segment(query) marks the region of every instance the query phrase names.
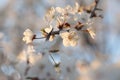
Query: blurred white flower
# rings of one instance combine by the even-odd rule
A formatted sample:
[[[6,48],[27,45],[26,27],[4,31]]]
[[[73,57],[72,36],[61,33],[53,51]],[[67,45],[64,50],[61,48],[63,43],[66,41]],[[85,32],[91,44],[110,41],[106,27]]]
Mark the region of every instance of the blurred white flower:
[[[25,30],[26,31],[22,34],[24,35],[23,40],[24,42],[25,40],[26,44],[32,43],[34,36],[35,36],[33,32],[29,29]]]
[[[33,65],[38,61],[42,59],[42,54],[37,55],[39,54],[30,54],[28,58],[29,58],[29,61],[31,65]]]
[[[54,19],[55,15],[55,9],[52,7],[45,16],[45,21],[50,22]]]
[[[55,8],[56,12],[60,13],[62,15],[66,14],[66,10],[60,7],[57,7]]]
[[[51,26],[44,29],[46,33],[50,33],[52,29],[52,26],[50,25]]]
[[[76,1],[75,5],[74,9],[73,7],[75,13],[77,13],[80,7],[80,6]]]
[[[76,12],[77,13],[79,8],[79,4],[77,3],[76,2],[75,7],[72,7],[69,5],[64,8],[58,7],[54,8],[57,10],[55,11],[61,14],[61,15],[65,15],[74,14],[74,16]]]
[[[53,41],[54,39],[54,35],[51,35],[49,39],[49,41]]]
[[[4,74],[8,76],[12,75],[15,71],[16,70],[12,67],[14,66],[9,65],[5,65],[5,64],[1,66],[1,69]]]
[[[57,17],[57,23],[58,25],[62,25],[65,21],[65,17]]]
[[[57,27],[60,29],[65,30],[69,30],[70,28],[70,24],[65,20],[68,18],[62,17],[57,17]]]
[[[33,45],[28,45],[27,53],[29,54],[32,53],[30,54],[35,53],[35,50]]]
[[[83,23],[87,23],[89,19],[90,16],[91,15],[84,11],[79,13],[78,12],[75,16],[74,14],[75,18],[74,16],[75,20],[77,20],[79,22]]]
[[[79,17],[76,17],[76,13],[75,15],[73,14],[68,14],[70,15],[66,18],[66,22],[67,22],[71,25],[76,25],[77,22],[79,22],[77,18]]]
[[[47,28],[43,29],[42,34],[43,37],[47,37],[47,36],[52,30],[53,28],[50,24],[50,27],[45,27]],[[49,41],[53,41],[54,37],[54,35],[50,35]]]
[[[68,4],[65,8],[66,11],[70,13],[74,12],[72,10],[74,9],[69,5]]]
[[[99,60],[95,60],[91,63],[90,67],[91,65],[91,68],[95,70],[100,68],[102,65],[100,61]]]
[[[71,32],[66,32],[60,33],[61,38],[62,36],[64,46],[76,46],[78,42],[78,36],[76,32],[74,31],[69,31]]]
[[[20,52],[18,56],[17,57],[18,61],[23,61],[23,62],[27,61],[27,55],[25,50],[21,52]]]
[[[90,68],[87,62],[86,61],[82,61],[78,60],[77,62],[76,60],[76,67],[79,73],[84,74],[88,73],[90,69]]]

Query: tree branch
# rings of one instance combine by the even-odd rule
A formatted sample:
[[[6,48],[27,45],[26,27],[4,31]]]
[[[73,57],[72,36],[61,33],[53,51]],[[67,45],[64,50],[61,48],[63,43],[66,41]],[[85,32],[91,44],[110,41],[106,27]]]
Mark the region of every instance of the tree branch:
[[[98,10],[97,6],[98,8],[98,4],[100,0],[95,0],[96,5],[95,6],[91,13],[90,18],[96,17],[95,11]],[[99,8],[99,10],[100,10],[100,9]]]

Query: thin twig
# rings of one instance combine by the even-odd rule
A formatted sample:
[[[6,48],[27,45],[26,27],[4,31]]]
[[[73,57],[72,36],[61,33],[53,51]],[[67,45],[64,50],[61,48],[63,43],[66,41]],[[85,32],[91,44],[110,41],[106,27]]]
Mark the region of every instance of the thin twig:
[[[50,57],[51,57],[54,63],[55,65],[56,63],[52,55],[51,54],[50,52]]]
[[[41,37],[39,38],[34,38],[37,39],[42,39],[46,37]]]
[[[29,58],[27,56],[27,69],[26,67],[24,75],[27,75],[30,68],[29,63],[30,65]]]
[[[56,31],[54,31],[50,34],[52,35],[61,33],[60,32],[60,30]]]
[[[95,12],[98,8],[97,7],[100,0],[95,0],[96,5],[95,6],[91,13],[90,18],[94,17],[96,15]]]

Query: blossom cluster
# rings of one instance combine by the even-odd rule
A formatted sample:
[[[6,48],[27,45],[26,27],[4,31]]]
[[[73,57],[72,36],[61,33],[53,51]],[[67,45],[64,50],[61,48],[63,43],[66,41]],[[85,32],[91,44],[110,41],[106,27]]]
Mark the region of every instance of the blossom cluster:
[[[45,38],[47,39],[45,40],[53,41],[57,34],[58,35],[63,39],[63,45],[66,46],[76,46],[78,43],[80,37],[78,33],[81,31],[82,32],[87,32],[91,37],[93,39],[95,38],[95,34],[91,25],[94,24],[96,18],[101,17],[95,13],[95,9],[97,5],[97,2],[95,2],[90,5],[91,6],[82,7],[77,3],[76,2],[74,7],[73,5],[73,7],[69,5],[64,8],[58,7],[54,8],[54,7],[51,8],[45,16],[44,21],[45,19],[46,24],[45,28],[41,29],[41,31],[44,39]],[[32,42],[35,38],[36,37],[31,30],[27,29],[24,33],[24,36],[23,41],[26,41],[26,43],[32,43]],[[99,9],[97,8],[97,10],[101,10]]]
[[[81,33],[87,33],[87,34],[92,41],[94,39],[96,34],[95,35],[94,30],[92,26],[95,22],[96,17],[97,18],[99,18],[101,17],[94,12],[97,10],[102,10],[97,8],[97,1],[96,1],[89,6],[83,7],[81,6],[77,3],[75,3],[75,6],[71,6],[69,5],[63,8],[59,7],[54,8],[54,7],[51,8],[45,16],[44,20],[46,24],[45,24],[44,28],[43,28],[40,30],[42,35],[40,36],[42,37],[37,37],[37,35],[29,29],[25,30],[26,31],[22,34],[24,35],[23,40],[24,41],[28,44],[28,52],[26,60],[27,60],[27,66],[25,70],[25,75],[28,75],[28,73],[31,69],[30,69],[32,64],[33,66],[35,62],[41,60],[41,61],[44,60],[44,56],[43,55],[45,55],[45,59],[47,60],[50,56],[51,63],[52,61],[54,66],[55,71],[59,73],[64,73],[60,75],[58,75],[63,77],[64,76],[63,74],[65,73],[62,72],[69,73],[64,75],[70,76],[69,77],[68,80],[75,80],[71,78],[70,77],[71,73],[74,74],[76,74],[72,76],[72,77],[76,75],[77,74],[75,69],[71,68],[74,67],[83,69],[78,65],[80,64],[77,64],[75,59],[70,58],[70,56],[66,54],[61,54],[59,55],[61,59],[60,61],[56,62],[54,57],[52,53],[56,53],[54,55],[58,52],[60,51],[56,49],[54,50],[49,50],[44,54],[44,51],[43,53],[41,56],[37,57],[38,56],[34,55],[35,50],[33,44],[30,43],[33,43],[33,40],[40,39],[44,39],[47,41],[54,42],[55,38],[58,37],[61,39],[57,41],[56,40],[56,44],[60,42],[62,39],[62,42],[65,47],[69,47],[69,46],[73,47],[78,45],[81,38],[80,32]],[[28,76],[27,79],[33,79],[38,80],[38,77],[30,77]],[[64,61],[68,60],[67,61],[71,60],[70,64],[64,64]],[[71,64],[73,64],[73,66],[67,66]],[[39,65],[42,66],[41,68],[45,67],[42,65]],[[59,77],[60,80],[60,78],[63,80],[63,78]],[[50,75],[50,74],[51,73],[47,74]],[[56,47],[55,45],[54,47]],[[49,54],[46,54],[47,53]],[[84,73],[84,70],[83,71]]]

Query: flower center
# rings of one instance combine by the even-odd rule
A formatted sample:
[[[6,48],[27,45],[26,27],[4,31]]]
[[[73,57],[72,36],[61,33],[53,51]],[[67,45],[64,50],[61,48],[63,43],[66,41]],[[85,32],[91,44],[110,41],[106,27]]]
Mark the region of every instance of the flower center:
[[[68,37],[69,40],[72,40],[73,37],[70,35]]]

